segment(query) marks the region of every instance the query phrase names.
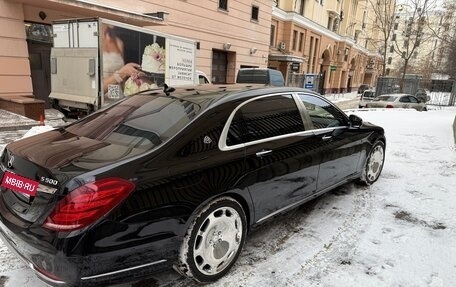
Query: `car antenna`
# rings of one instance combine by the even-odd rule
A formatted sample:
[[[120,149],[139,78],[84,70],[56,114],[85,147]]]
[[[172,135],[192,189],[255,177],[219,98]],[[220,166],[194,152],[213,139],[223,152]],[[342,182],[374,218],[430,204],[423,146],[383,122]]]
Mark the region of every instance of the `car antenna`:
[[[164,90],[163,88],[164,93],[168,96],[170,96],[170,92],[171,93],[175,91],[175,88],[171,87],[170,87],[166,84],[164,84]]]

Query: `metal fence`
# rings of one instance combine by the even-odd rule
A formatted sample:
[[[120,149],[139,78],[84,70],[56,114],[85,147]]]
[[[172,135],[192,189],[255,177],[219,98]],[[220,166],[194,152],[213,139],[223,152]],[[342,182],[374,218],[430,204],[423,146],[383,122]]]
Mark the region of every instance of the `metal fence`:
[[[415,78],[406,78],[404,80],[402,93],[405,93],[414,95],[421,89],[425,90],[430,99],[427,103],[431,105],[444,106],[456,106],[456,80],[434,80]],[[400,93],[400,88],[401,78],[384,77],[380,77],[377,82],[376,89],[376,95],[395,93]]]
[[[300,74],[292,72],[288,74],[287,82],[287,86],[295,87],[299,87],[303,88],[307,86],[305,84],[307,74]],[[321,76],[318,74],[310,74],[308,75],[312,75],[313,81],[312,86],[313,84],[313,88],[307,88],[313,91],[318,91]]]

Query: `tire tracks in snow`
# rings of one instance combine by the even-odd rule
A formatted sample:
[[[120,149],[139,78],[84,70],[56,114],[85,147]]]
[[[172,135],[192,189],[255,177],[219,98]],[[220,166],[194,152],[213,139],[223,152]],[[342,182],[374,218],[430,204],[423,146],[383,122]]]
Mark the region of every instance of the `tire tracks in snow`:
[[[355,252],[360,237],[364,232],[365,227],[369,224],[373,208],[373,201],[374,195],[371,188],[366,187],[364,188],[356,188],[352,192],[356,193],[354,199],[354,206],[350,213],[347,214],[343,223],[337,229],[336,233],[332,236],[330,240],[324,243],[323,247],[303,264],[300,271],[292,275],[291,281],[295,283],[291,284],[295,286],[302,285],[296,283],[305,275],[309,279],[311,286],[319,286],[320,280],[325,274],[330,272],[332,267],[342,264],[350,264]]]

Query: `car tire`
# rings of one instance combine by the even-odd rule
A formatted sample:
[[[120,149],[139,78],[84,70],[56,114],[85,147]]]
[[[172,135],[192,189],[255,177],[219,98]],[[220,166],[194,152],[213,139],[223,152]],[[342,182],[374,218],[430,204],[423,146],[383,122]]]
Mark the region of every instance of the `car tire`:
[[[213,282],[224,276],[235,263],[241,251],[245,241],[247,229],[247,221],[245,213],[242,207],[237,201],[230,197],[221,197],[211,202],[202,208],[194,218],[184,238],[180,252],[178,262],[174,267],[178,272],[198,282],[203,283]]]
[[[379,177],[382,171],[384,163],[385,155],[385,143],[379,140],[373,146],[370,151],[363,168],[361,176],[359,180],[360,183],[366,185],[370,185],[376,181]]]

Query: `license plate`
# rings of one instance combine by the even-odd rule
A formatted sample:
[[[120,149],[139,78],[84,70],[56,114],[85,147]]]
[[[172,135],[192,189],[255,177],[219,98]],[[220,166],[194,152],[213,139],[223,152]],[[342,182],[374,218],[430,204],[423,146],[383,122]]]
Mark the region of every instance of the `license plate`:
[[[23,194],[28,196],[25,197],[34,196],[35,196],[39,183],[38,181],[35,181],[18,175],[7,171],[5,171],[2,181],[1,186]]]

